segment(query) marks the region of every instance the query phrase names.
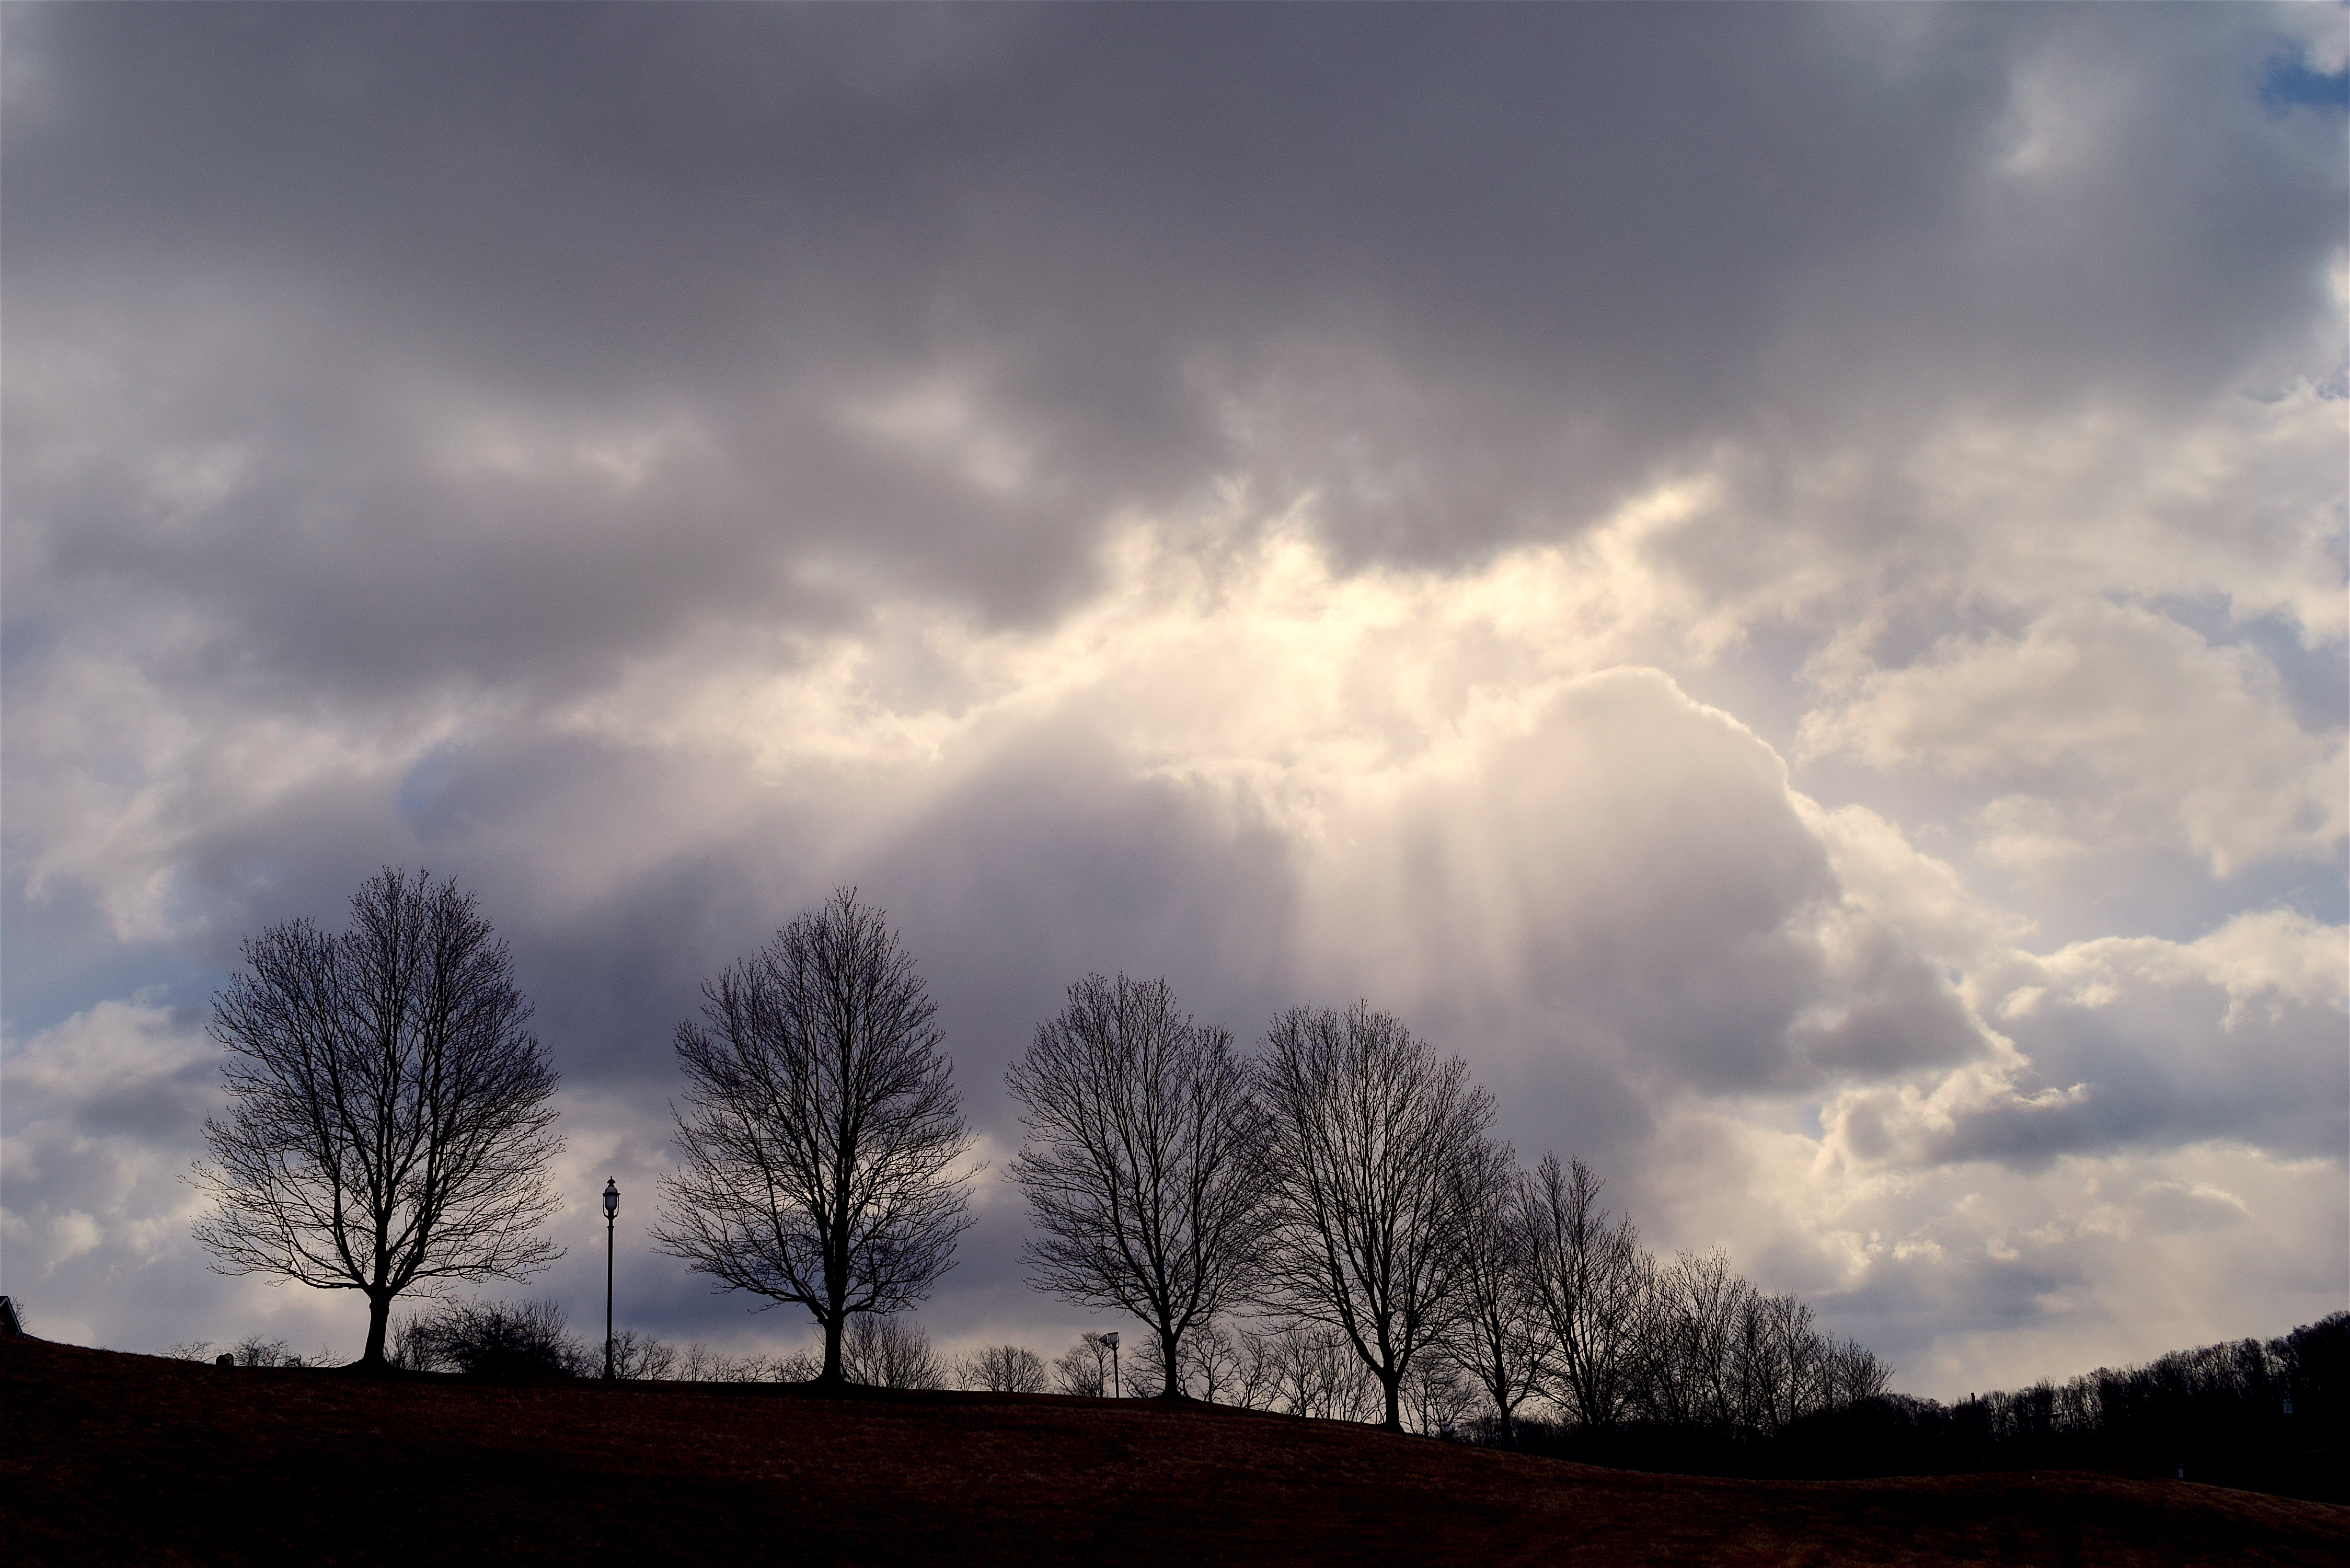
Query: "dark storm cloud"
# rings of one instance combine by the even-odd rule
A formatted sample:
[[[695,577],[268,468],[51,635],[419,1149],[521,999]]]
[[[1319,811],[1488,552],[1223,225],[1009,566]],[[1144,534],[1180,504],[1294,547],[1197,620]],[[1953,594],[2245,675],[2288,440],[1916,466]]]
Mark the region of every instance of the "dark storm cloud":
[[[710,616],[853,617],[858,605],[804,578],[810,559],[850,558],[895,584],[1028,617],[1083,585],[1093,533],[1120,503],[1166,503],[1237,472],[1274,497],[1314,486],[1348,553],[1454,560],[1503,538],[1573,526],[1659,467],[1716,442],[1886,418],[1888,401],[2051,403],[2090,392],[2197,397],[2306,317],[2319,287],[2339,169],[2275,153],[2303,133],[2256,101],[2269,40],[2199,12],[2153,28],[2091,11],[1966,9],[1909,16],[1783,7],[891,9],[223,7],[10,14],[23,75],[6,144],[10,340],[47,358],[110,337],[133,373],[112,410],[120,449],[11,498],[61,579],[196,601],[234,624],[213,652],[348,680],[594,679],[600,660]],[[415,410],[469,399],[580,430],[686,419],[703,432],[628,493],[433,471]],[[950,374],[1031,461],[1029,483],[993,497],[873,451],[834,415],[934,371]],[[209,514],[163,530],[126,458],[210,440],[246,444],[254,468]],[[2091,122],[2046,175],[1999,177],[2026,76]]]

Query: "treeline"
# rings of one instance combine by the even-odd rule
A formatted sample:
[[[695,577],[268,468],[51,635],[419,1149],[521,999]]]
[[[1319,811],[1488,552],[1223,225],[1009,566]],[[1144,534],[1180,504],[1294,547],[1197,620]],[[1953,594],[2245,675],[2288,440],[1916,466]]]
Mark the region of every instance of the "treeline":
[[[948,1267],[970,1217],[972,1137],[926,988],[886,918],[846,888],[707,982],[700,1015],[676,1030],[678,1168],[661,1180],[655,1244],[719,1286],[806,1309],[821,1334],[821,1353],[763,1369],[828,1385],[1003,1380],[1090,1392],[1107,1370],[1112,1386],[1461,1435],[1485,1422],[1505,1442],[1524,1413],[1604,1431],[1643,1423],[1765,1434],[1881,1391],[1888,1371],[1866,1348],[1821,1334],[1803,1303],[1755,1290],[1718,1252],[1653,1257],[1582,1163],[1547,1157],[1529,1170],[1492,1132],[1495,1106],[1466,1067],[1369,1003],[1283,1011],[1251,1054],[1181,1010],[1166,981],[1085,976],[1006,1073],[1026,1134],[1006,1173],[1028,1199],[1030,1283],[1090,1311],[1128,1316],[1141,1332],[1087,1338],[1050,1365],[1023,1346],[998,1346],[993,1369],[941,1363],[907,1320]],[[363,1292],[370,1311],[362,1364],[504,1376],[713,1370],[715,1359],[627,1337],[589,1355],[545,1308],[442,1305],[393,1324],[392,1303],[410,1290],[440,1300],[453,1282],[525,1278],[547,1265],[556,1075],[501,941],[455,884],[388,868],[361,888],[339,936],[301,920],[264,932],[213,1008],[232,1105],[204,1127],[213,1157],[196,1173],[214,1204],[195,1227],[219,1268]]]
[[[1031,1284],[1084,1307],[1139,1321],[1124,1366],[1139,1391],[1379,1421],[1392,1428],[1452,1433],[1488,1417],[1504,1442],[1529,1404],[1597,1428],[1640,1421],[1763,1433],[1882,1391],[1888,1371],[1864,1347],[1822,1335],[1802,1302],[1757,1291],[1718,1251],[1657,1260],[1599,1200],[1601,1183],[1585,1165],[1548,1157],[1529,1171],[1491,1131],[1495,1106],[1459,1056],[1442,1057],[1392,1015],[1369,1007],[1289,1009],[1272,1020],[1253,1056],[1181,1010],[1166,981],[1092,975],[1076,981],[1005,1076],[1027,1133],[1007,1172],[1029,1200]],[[844,1337],[861,1321],[903,1313],[929,1292],[967,1220],[969,1137],[920,980],[880,915],[845,891],[709,984],[702,1019],[679,1029],[676,1051],[688,1085],[677,1122],[684,1168],[666,1181],[659,1245],[723,1284],[806,1308],[825,1334],[819,1380],[854,1380]]]
[[[2350,1503],[2350,1313],[2337,1313],[2265,1342],[2249,1338],[2171,1353],[2144,1366],[2101,1369],[2066,1380],[1974,1396],[1951,1405],[1900,1395],[1885,1395],[1794,1424],[1774,1447],[1700,1455],[1729,1473],[1850,1476],[2056,1469],[2117,1469]],[[1550,1451],[1578,1455],[1589,1450],[1573,1433],[1547,1434]],[[1660,1438],[1649,1445],[1661,1459],[1675,1446]]]
[[[297,920],[245,943],[246,968],[213,1003],[232,1106],[204,1127],[213,1158],[196,1171],[214,1207],[194,1227],[219,1268],[363,1292],[370,1313],[362,1366],[514,1376],[687,1377],[1188,1397],[1539,1449],[1617,1464],[1745,1473],[1848,1474],[2088,1463],[2287,1486],[2313,1454],[2340,1469],[2345,1316],[2263,1345],[2247,1341],[1950,1407],[1886,1393],[1890,1369],[1863,1345],[1821,1333],[1804,1303],[1753,1287],[1720,1251],[1652,1254],[1583,1162],[1546,1156],[1529,1169],[1492,1134],[1492,1097],[1392,1015],[1368,1006],[1289,1009],[1270,1022],[1253,1055],[1181,1011],[1165,981],[1086,976],[1006,1074],[1026,1135],[1007,1172],[1029,1201],[1031,1285],[1093,1311],[1128,1316],[1141,1333],[1087,1334],[1054,1362],[1015,1345],[947,1361],[911,1322],[970,1222],[972,1136],[925,988],[883,915],[845,889],[706,984],[702,1015],[677,1029],[679,1169],[663,1180],[656,1243],[719,1285],[806,1308],[822,1334],[820,1353],[741,1360],[630,1333],[588,1346],[551,1306],[446,1301],[393,1324],[402,1292],[532,1274],[557,1253],[536,1231],[553,1208],[553,1063],[531,1033],[506,948],[455,884],[388,869],[361,888],[341,936]],[[251,1340],[228,1354],[244,1365],[299,1364],[285,1345]]]

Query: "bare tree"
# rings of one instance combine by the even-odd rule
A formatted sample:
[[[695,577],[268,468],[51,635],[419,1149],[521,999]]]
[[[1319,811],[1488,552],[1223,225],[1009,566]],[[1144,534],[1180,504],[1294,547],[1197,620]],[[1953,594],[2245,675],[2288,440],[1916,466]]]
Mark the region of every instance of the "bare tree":
[[[613,1376],[620,1380],[664,1380],[672,1377],[679,1360],[677,1350],[650,1334],[624,1328],[613,1339]]]
[[[1054,1363],[1055,1381],[1059,1393],[1076,1397],[1103,1397],[1111,1393],[1114,1360],[1113,1345],[1099,1333],[1082,1333],[1078,1342]]]
[[[1458,1362],[1446,1356],[1424,1355],[1415,1359],[1401,1384],[1400,1396],[1405,1429],[1424,1436],[1456,1438],[1471,1425],[1486,1397],[1473,1378],[1463,1375]]]
[[[1041,1356],[1023,1346],[1006,1345],[986,1347],[965,1357],[959,1367],[959,1382],[968,1390],[1003,1393],[1045,1393],[1050,1388],[1047,1369]]]
[[[947,1385],[947,1368],[920,1328],[899,1318],[860,1314],[852,1319],[842,1343],[843,1367],[848,1380],[878,1387],[905,1389],[938,1389]]]
[[[1678,1251],[1671,1262],[1652,1270],[1640,1316],[1638,1396],[1645,1414],[1654,1420],[1681,1426],[1721,1426],[1736,1419],[1732,1353],[1735,1331],[1753,1287],[1730,1267],[1727,1254],[1717,1249],[1704,1252]]]
[[[1520,1226],[1527,1242],[1527,1281],[1549,1339],[1551,1386],[1556,1402],[1583,1424],[1605,1429],[1616,1424],[1629,1409],[1638,1383],[1642,1305],[1646,1298],[1648,1259],[1628,1218],[1613,1220],[1597,1200],[1604,1183],[1578,1158],[1565,1169],[1551,1153],[1520,1188]]]
[[[820,1377],[822,1366],[820,1358],[804,1348],[771,1356],[750,1358],[747,1364],[752,1370],[743,1380],[785,1383],[813,1383]]]
[[[1826,1344],[1814,1329],[1814,1309],[1791,1294],[1765,1294],[1751,1290],[1741,1299],[1731,1335],[1731,1383],[1735,1394],[1737,1425],[1764,1434],[1776,1434],[1792,1422],[1825,1406],[1822,1379]]]
[[[1848,1338],[1843,1341],[1825,1340],[1822,1401],[1827,1407],[1838,1407],[1884,1395],[1895,1368],[1857,1341]]]
[[[1024,1256],[1037,1271],[1031,1283],[1087,1307],[1131,1312],[1153,1331],[1164,1397],[1182,1397],[1180,1343],[1242,1296],[1249,1286],[1263,1206],[1259,1172],[1263,1119],[1226,1030],[1199,1025],[1180,1011],[1165,980],[1138,981],[1095,973],[1069,986],[1066,1008],[1039,1028],[1027,1053],[1006,1074],[1009,1091],[1024,1107],[1029,1137],[1008,1172],[1026,1191],[1038,1234],[1024,1246]]]
[[[546,1163],[562,1147],[552,1132],[556,1076],[540,1043],[524,1027],[532,1010],[513,981],[511,955],[468,894],[451,882],[386,867],[352,898],[349,929],[330,937],[305,919],[272,928],[243,946],[247,969],[214,998],[211,1033],[227,1049],[223,1069],[232,1102],[225,1116],[207,1118],[203,1131],[211,1154],[192,1178],[216,1207],[192,1227],[220,1272],[272,1274],[319,1288],[358,1290],[370,1312],[361,1365],[382,1366],[391,1303],[412,1287],[532,1275],[561,1254],[535,1231],[560,1204],[546,1182]]]
[[[1211,1403],[1246,1403],[1240,1396],[1244,1377],[1243,1340],[1222,1324],[1211,1322],[1197,1324],[1180,1340],[1174,1378],[1186,1397]],[[1133,1382],[1139,1386],[1167,1380],[1163,1346],[1154,1335],[1135,1341]]]
[[[705,986],[704,1024],[681,1024],[675,1048],[690,1084],[676,1130],[686,1168],[665,1180],[660,1248],[729,1287],[806,1307],[825,1333],[821,1382],[845,1380],[840,1339],[853,1315],[902,1312],[927,1295],[968,1223],[968,1171],[954,1170],[972,1143],[923,985],[882,915],[843,888],[820,910],[796,918],[764,949]]]
[[[1532,1268],[1533,1250],[1520,1203],[1520,1174],[1508,1146],[1485,1144],[1479,1152],[1478,1168],[1467,1173],[1459,1316],[1444,1347],[1445,1358],[1482,1388],[1493,1406],[1504,1446],[1516,1448],[1515,1411],[1538,1390],[1550,1367]],[[1448,1415],[1445,1429],[1459,1423]]]
[[[1341,1329],[1301,1319],[1252,1337],[1259,1368],[1250,1380],[1263,1403],[1253,1406],[1303,1417],[1370,1424],[1381,1420],[1385,1402],[1381,1384]]]
[[[1222,1401],[1252,1410],[1270,1410],[1278,1407],[1284,1375],[1278,1334],[1238,1326],[1229,1334],[1233,1355],[1229,1395]]]
[[[1866,1347],[1852,1341],[1838,1342],[1815,1331],[1814,1309],[1790,1293],[1763,1294],[1750,1289],[1740,1297],[1731,1340],[1731,1382],[1741,1404],[1733,1419],[1743,1428],[1772,1436],[1803,1417],[1881,1393],[1889,1372]]]
[[[1387,1427],[1402,1430],[1399,1389],[1416,1355],[1442,1338],[1457,1317],[1466,1257],[1471,1184],[1482,1167],[1485,1130],[1494,1115],[1491,1096],[1471,1084],[1461,1058],[1441,1061],[1396,1019],[1359,1002],[1347,1012],[1296,1008],[1277,1017],[1269,1031],[1262,1082],[1273,1125],[1269,1179],[1275,1237],[1267,1252],[1266,1299],[1279,1309],[1338,1329],[1382,1386]]]
[[[754,1355],[737,1357],[715,1350],[700,1342],[690,1343],[672,1365],[676,1379],[690,1382],[758,1382],[806,1383],[814,1380],[821,1370],[818,1360],[804,1349],[770,1356]]]

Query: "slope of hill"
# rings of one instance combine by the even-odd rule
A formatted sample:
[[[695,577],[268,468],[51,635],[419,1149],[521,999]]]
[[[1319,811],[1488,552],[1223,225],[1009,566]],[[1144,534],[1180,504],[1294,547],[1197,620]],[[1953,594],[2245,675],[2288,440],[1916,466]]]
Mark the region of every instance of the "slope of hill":
[[[0,1341],[0,1537],[12,1562],[416,1563],[446,1560],[1003,1563],[1040,1562],[1567,1563],[2337,1563],[2350,1560],[2350,1510],[2206,1487],[2074,1473],[1814,1483],[1710,1480],[1613,1471],[1227,1407],[954,1394],[816,1398],[779,1386],[647,1384],[487,1387],[441,1379],[365,1380],[332,1372],[222,1368],[18,1339]]]

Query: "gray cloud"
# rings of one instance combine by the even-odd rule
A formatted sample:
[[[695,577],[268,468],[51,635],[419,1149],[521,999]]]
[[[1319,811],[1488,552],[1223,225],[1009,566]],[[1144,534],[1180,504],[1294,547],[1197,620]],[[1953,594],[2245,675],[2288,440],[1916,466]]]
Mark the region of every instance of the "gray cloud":
[[[2075,1089],[2075,1093],[1995,1104],[1960,1121],[1937,1152],[1940,1158],[1991,1158],[2041,1166],[2063,1154],[2233,1138],[2290,1157],[2325,1158],[2350,1147],[2350,1063],[2343,1059],[2341,1011],[2333,1005],[2286,1004],[2273,1016],[2260,1009],[2225,1028],[2226,999],[2207,990],[2199,993],[2156,992],[2094,1010],[2059,1006],[2012,1031],[2034,1064],[2025,1090]]]
[[[168,16],[83,12],[16,23],[36,82],[9,127],[11,337],[40,352],[96,333],[120,336],[134,439],[32,500],[62,572],[201,595],[237,623],[235,649],[378,678],[402,670],[529,679],[714,614],[839,614],[793,579],[812,555],[855,558],[909,586],[1032,615],[1080,587],[1104,516],[1240,472],[1275,495],[1315,487],[1348,551],[1452,560],[1508,537],[1575,526],[1657,467],[1731,436],[1882,442],[1886,421],[1988,399],[2018,410],[2095,395],[2196,399],[2296,331],[2318,302],[2340,171],[2293,151],[2325,132],[2258,105],[2259,31],[2202,16],[2152,28],[2092,14],[1939,12],[1911,24],[1742,8],[1659,18],[1582,9],[1475,19],[1406,9],[1355,19],[1341,42],[1310,13],[1015,13],[1006,17],[453,11],[407,17],[209,8]],[[420,417],[455,400],[529,411],[561,431],[688,420],[708,436],[627,495],[421,472]],[[868,452],[827,414],[938,372],[964,386],[1034,469],[1016,495],[992,497]],[[192,529],[161,530],[134,493],[164,444],[245,448],[255,472]],[[2047,170],[2003,180],[1991,167],[2038,133]]]

